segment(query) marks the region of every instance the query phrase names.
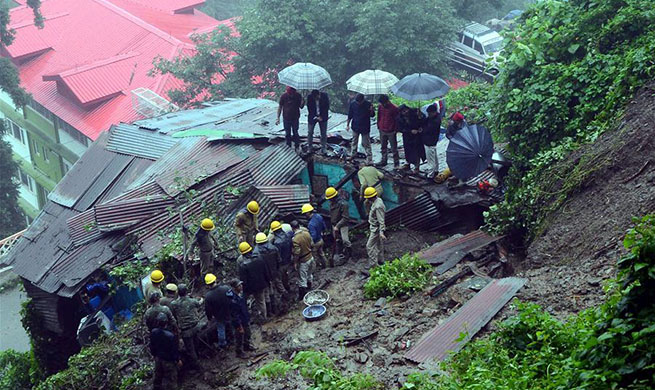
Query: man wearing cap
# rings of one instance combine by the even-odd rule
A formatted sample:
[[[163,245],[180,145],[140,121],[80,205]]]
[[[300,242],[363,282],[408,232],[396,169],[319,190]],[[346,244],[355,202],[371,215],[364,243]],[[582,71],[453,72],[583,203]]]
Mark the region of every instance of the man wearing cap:
[[[150,279],[143,287],[143,292],[145,300],[149,300],[149,298],[153,292],[158,292],[160,297],[164,295],[161,288],[161,284],[164,280],[164,274],[159,270],[153,270],[150,275]]]
[[[257,216],[260,211],[260,205],[254,200],[248,203],[245,209],[238,212],[235,219],[234,226],[238,243],[245,242],[252,246],[255,244],[255,235],[258,230]]]
[[[231,302],[234,296],[232,289],[228,286],[224,284],[218,285],[217,278],[214,274],[207,274],[205,277],[205,283],[209,289],[205,296],[205,311],[208,321],[215,320],[217,327],[218,347],[223,351],[227,346],[227,340],[233,336],[233,329],[231,313]]]
[[[237,260],[237,267],[240,279],[244,284],[243,288],[246,296],[253,296],[255,303],[255,307],[259,312],[263,320],[267,320],[268,316],[266,302],[271,300],[267,298],[271,280],[271,276],[270,271],[266,263],[259,254],[254,253],[252,248],[247,242],[243,242],[239,244],[240,255]]]
[[[384,174],[376,168],[374,167],[372,163],[367,163],[366,165],[359,169],[357,174],[360,185],[360,199],[363,198],[364,190],[368,187],[374,187],[379,195],[381,197],[383,192],[382,185],[382,181],[384,177]]]
[[[196,247],[199,249],[201,275],[214,272],[214,251],[218,246],[218,242],[211,232],[211,231],[215,229],[215,225],[211,219],[206,218],[201,221],[200,226],[188,251],[187,256],[193,253]]]
[[[237,279],[230,280],[230,285],[234,293],[234,296],[231,302],[232,322],[235,332],[235,342],[238,351],[242,351],[236,355],[241,358],[246,358],[246,357],[242,350],[251,351],[256,350],[251,341],[250,316],[245,296],[243,294],[243,283]]]
[[[283,224],[278,221],[272,221],[270,227],[270,232],[268,237],[268,241],[278,248],[281,257],[279,269],[280,279],[287,293],[290,291],[289,280],[289,272],[291,271],[292,263],[292,246],[293,232],[291,228],[288,224]],[[284,225],[289,226],[290,233],[284,230]]]
[[[449,139],[453,138],[456,132],[460,130],[467,125],[464,115],[459,112],[455,112],[450,118],[447,128],[446,133],[446,137]]]
[[[329,265],[324,252],[324,241],[322,237],[323,233],[327,228],[323,218],[319,213],[316,213],[314,207],[310,204],[304,204],[301,209],[302,214],[308,218],[308,222],[307,226],[313,242],[312,249],[312,256],[317,261],[321,268],[325,268]],[[332,259],[330,259],[329,263],[330,268],[334,266]]]
[[[385,217],[386,209],[383,201],[378,195],[374,187],[367,187],[364,192],[364,196],[369,207],[369,215],[368,219],[369,227],[369,236],[366,246],[370,265],[374,266],[378,264],[383,264],[384,258],[384,241],[386,237],[384,233],[386,229],[385,222]]]
[[[185,350],[190,360],[190,367],[197,367],[197,355],[195,346],[200,326],[200,321],[199,313],[202,307],[202,299],[196,299],[188,296],[187,288],[185,284],[179,284],[178,289],[179,298],[175,299],[171,304],[171,309],[179,327]]]
[[[346,259],[351,256],[351,243],[349,239],[349,228],[348,224],[349,216],[349,204],[339,197],[339,191],[332,187],[328,187],[325,192],[325,198],[329,201],[330,209],[330,219],[332,227],[332,232],[333,236],[337,242],[341,242],[343,249],[343,253]]]
[[[152,330],[156,325],[156,318],[159,313],[162,313],[166,316],[167,320],[166,328],[175,334],[179,334],[177,323],[170,308],[160,305],[161,294],[155,290],[148,298],[150,306],[146,311],[144,315],[144,319],[145,323],[149,330]]]
[[[178,368],[182,367],[182,362],[180,359],[177,337],[171,331],[166,328],[167,320],[166,314],[159,313],[153,320],[154,325],[150,332],[150,351],[155,359],[155,363],[153,379],[153,389],[157,390],[162,389],[177,389],[178,383]]]
[[[168,307],[172,309],[171,304],[177,297],[178,287],[178,286],[172,283],[168,283],[165,287],[165,296],[160,299],[160,305]]]
[[[276,315],[278,312],[280,299],[286,291],[281,281],[279,269],[280,269],[281,257],[279,249],[276,246],[269,242],[267,235],[261,232],[256,234],[256,246],[253,251],[254,255],[265,261],[269,271],[271,280],[269,290],[266,295],[267,299],[267,311],[271,314]]]
[[[302,300],[304,296],[311,286],[313,279],[313,275],[314,261],[312,255],[312,238],[308,230],[300,225],[298,221],[294,220],[290,224],[294,232],[293,243],[293,251],[294,267],[298,272],[298,283],[299,293],[298,300]]]

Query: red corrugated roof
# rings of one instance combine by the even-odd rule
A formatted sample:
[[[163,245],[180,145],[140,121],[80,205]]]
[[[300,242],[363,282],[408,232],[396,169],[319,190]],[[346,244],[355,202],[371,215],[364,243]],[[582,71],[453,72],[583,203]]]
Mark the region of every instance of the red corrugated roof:
[[[11,10],[11,27],[16,30],[15,41],[3,52],[18,63],[22,85],[33,95],[35,100],[93,140],[112,124],[140,119],[139,115],[133,108],[129,91],[141,87],[147,88],[166,98],[169,89],[180,85],[180,81],[168,76],[148,77],[154,57],[172,58],[181,53],[193,52],[189,34],[197,30],[208,30],[221,23],[196,9],[192,13],[176,14],[143,5],[150,3],[143,0],[59,0],[42,2],[41,11],[45,18],[44,29],[37,29],[33,24],[33,14],[30,8],[21,5]],[[156,4],[183,5],[191,3],[183,0],[158,0]],[[63,88],[58,91],[58,82]]]

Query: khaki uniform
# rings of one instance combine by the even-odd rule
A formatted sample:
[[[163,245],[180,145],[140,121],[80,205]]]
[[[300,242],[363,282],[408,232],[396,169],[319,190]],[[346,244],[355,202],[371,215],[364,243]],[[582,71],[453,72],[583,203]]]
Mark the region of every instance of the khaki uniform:
[[[258,230],[257,223],[257,215],[255,215],[246,210],[244,211],[240,211],[236,216],[234,225],[235,231],[237,237],[238,243],[247,242],[253,247],[255,246],[255,236]]]
[[[163,294],[161,288],[161,284],[154,284],[150,281],[147,281],[145,285],[143,293],[144,293],[144,297],[147,303],[148,302],[149,302],[150,295],[154,292],[158,292],[162,298]]]
[[[385,223],[385,218],[386,208],[383,201],[380,197],[376,197],[372,203],[370,208],[368,220],[370,233],[366,246],[370,265],[382,264],[384,260],[384,243],[379,234],[384,233],[386,228]]]
[[[163,312],[167,317],[168,322],[166,328],[168,330],[175,334],[179,334],[179,330],[177,324],[177,322],[170,308],[163,306],[159,304],[155,304],[146,310],[144,317],[146,325],[150,331],[156,327],[156,318],[158,314]]]
[[[367,187],[374,187],[378,193],[378,197],[381,197],[383,192],[382,185],[382,179],[384,178],[384,174],[374,167],[372,166],[363,166],[358,172],[358,178],[360,182],[361,186],[360,191],[360,196],[363,197],[364,191]]]
[[[349,228],[348,224],[349,214],[349,208],[348,204],[344,201],[340,200],[330,201],[330,215],[332,226],[339,231],[341,240],[344,246],[348,248],[351,247],[351,243],[349,239]]]
[[[199,312],[203,306],[201,300],[192,298],[187,296],[183,296],[173,301],[171,305],[172,311],[177,321],[181,336],[183,340],[185,349],[187,353],[192,360],[192,364],[195,364],[198,358],[196,352],[195,345],[199,328]]]
[[[160,305],[165,306],[171,309],[172,309],[171,303],[175,300],[175,298],[167,296],[166,296],[160,299]]]
[[[312,251],[313,245],[311,236],[306,228],[302,227],[294,234],[293,241],[293,253],[294,263],[298,265],[298,274],[299,272],[298,286],[306,289],[313,280],[313,271],[314,263],[312,255]]]
[[[218,246],[218,242],[211,232],[203,230],[200,228],[196,234],[189,250],[189,253],[192,253],[196,247],[199,249],[199,253],[201,270],[201,275],[214,272],[214,260],[215,256],[214,251]]]

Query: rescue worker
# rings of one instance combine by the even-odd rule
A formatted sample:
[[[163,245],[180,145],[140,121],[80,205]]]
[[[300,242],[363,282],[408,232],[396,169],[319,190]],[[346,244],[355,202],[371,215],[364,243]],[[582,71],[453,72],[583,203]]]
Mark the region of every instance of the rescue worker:
[[[299,275],[298,280],[298,300],[302,300],[311,287],[313,280],[313,276],[314,260],[312,256],[312,238],[308,230],[300,226],[299,221],[295,220],[290,223],[294,233],[293,240],[293,253],[294,267],[298,272]]]
[[[332,227],[332,234],[336,242],[340,242],[343,249],[344,260],[347,260],[351,255],[352,248],[349,238],[349,228],[348,224],[349,214],[349,204],[339,197],[339,191],[332,187],[328,187],[325,192],[325,198],[329,201],[330,209],[330,219]],[[333,257],[337,255],[337,253],[333,253]]]
[[[267,303],[268,313],[275,315],[279,312],[278,311],[280,299],[286,291],[281,281],[279,269],[281,261],[281,257],[279,249],[271,243],[270,243],[266,234],[261,232],[256,234],[256,246],[253,251],[254,255],[264,260],[268,268],[270,275],[270,285],[268,293],[266,294],[268,299]]]
[[[218,242],[211,232],[211,231],[215,229],[215,225],[211,219],[206,218],[201,221],[200,226],[187,253],[187,258],[193,253],[196,247],[199,249],[200,265],[200,270],[202,276],[214,272],[214,266],[215,248],[218,248]]]
[[[292,247],[293,231],[287,232],[283,229],[283,225],[278,221],[272,221],[270,227],[270,231],[268,239],[270,243],[276,246],[280,252],[281,259],[279,269],[280,279],[287,292],[290,292],[289,280],[289,276],[292,266]]]
[[[239,250],[241,254],[237,260],[237,267],[240,279],[244,285],[244,292],[246,297],[253,296],[256,310],[260,313],[262,319],[265,321],[268,317],[266,302],[271,300],[267,298],[271,279],[270,272],[264,260],[258,255],[254,253],[252,247],[246,242],[239,243]]]
[[[156,291],[152,292],[148,299],[150,306],[146,311],[144,315],[145,323],[149,330],[151,330],[155,328],[157,324],[156,322],[156,318],[159,313],[163,313],[167,319],[166,329],[170,330],[176,335],[179,333],[177,323],[172,313],[171,309],[167,307],[160,304],[161,294]]]
[[[153,292],[158,292],[163,297],[163,293],[161,289],[161,284],[164,279],[163,273],[159,270],[153,270],[150,275],[150,281],[146,282],[144,287],[143,292],[145,299],[149,300],[149,298]]]
[[[384,233],[386,228],[385,223],[385,215],[386,209],[383,201],[378,195],[376,189],[372,187],[367,187],[364,192],[364,196],[369,207],[369,214],[368,218],[369,228],[369,237],[366,246],[370,265],[383,264],[384,254],[384,241],[386,237]]]
[[[178,290],[178,286],[172,283],[168,283],[165,288],[165,296],[160,299],[160,304],[164,306],[168,307],[172,309],[171,304],[177,297]]]
[[[235,337],[235,345],[242,345],[241,352],[237,356],[241,358],[246,358],[246,357],[242,350],[249,351],[255,351],[256,349],[253,345],[251,340],[250,317],[246,299],[243,293],[243,282],[237,279],[234,279],[229,283],[234,293],[234,296],[231,303],[232,319],[233,326],[236,332]]]
[[[381,172],[371,164],[367,164],[359,170],[357,175],[360,183],[360,198],[364,198],[364,192],[367,187],[374,187],[379,195],[381,196],[383,192],[382,185],[382,181],[385,175]]]
[[[322,237],[323,233],[327,228],[322,216],[319,214],[314,212],[314,207],[310,204],[304,204],[301,209],[302,214],[308,218],[308,222],[307,226],[313,242],[312,249],[312,256],[317,261],[321,268],[326,268],[328,264],[324,251],[324,241]],[[331,258],[329,265],[331,268],[334,264]]]
[[[182,367],[178,346],[178,341],[175,335],[171,331],[166,328],[167,318],[164,313],[158,313],[154,319],[153,326],[150,332],[150,351],[155,359],[153,386],[153,390],[174,390],[178,388],[178,368]]]
[[[257,216],[260,211],[260,205],[254,200],[248,203],[245,209],[237,213],[234,225],[238,243],[245,242],[252,246],[255,244],[254,238],[256,233],[258,230]]]
[[[231,314],[231,302],[234,296],[232,289],[228,286],[224,284],[218,286],[217,277],[213,274],[207,274],[205,277],[205,283],[209,289],[205,296],[205,311],[208,322],[214,320],[217,325],[217,330],[218,346],[220,350],[225,350],[228,344],[227,340],[233,338],[233,328]]]
[[[199,314],[204,300],[190,297],[187,294],[187,286],[181,283],[178,287],[178,295],[180,296],[171,303],[171,308],[180,330],[180,335],[183,341],[185,350],[190,360],[190,366],[193,368],[198,367],[197,362],[198,358],[196,350],[196,345],[198,333],[200,329],[200,318]]]

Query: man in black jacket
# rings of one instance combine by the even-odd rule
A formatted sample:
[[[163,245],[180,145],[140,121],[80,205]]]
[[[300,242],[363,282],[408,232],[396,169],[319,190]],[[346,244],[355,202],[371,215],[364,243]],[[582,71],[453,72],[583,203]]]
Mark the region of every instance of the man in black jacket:
[[[418,110],[413,108],[411,109],[405,105],[401,105],[399,108],[400,114],[397,119],[397,128],[402,133],[403,139],[403,146],[405,153],[405,158],[410,169],[412,164],[414,166],[413,173],[418,175],[420,171],[419,170],[420,162],[425,159],[425,150],[422,143],[421,134],[422,130],[421,125],[421,119]]]
[[[242,242],[239,246],[239,250],[241,254],[237,260],[237,266],[240,280],[243,281],[245,297],[253,296],[255,301],[255,307],[260,313],[261,318],[265,321],[268,317],[266,302],[271,300],[267,298],[270,286],[271,278],[270,271],[266,263],[259,254],[253,253],[252,247],[246,242]]]
[[[155,363],[153,385],[154,390],[164,389],[171,390],[177,389],[178,373],[178,368],[182,366],[182,362],[179,354],[177,337],[173,333],[165,329],[169,318],[163,313],[158,313],[155,319],[155,326],[150,333],[150,350],[155,359]]]
[[[372,154],[370,138],[370,118],[375,116],[375,111],[371,103],[367,100],[365,98],[363,94],[357,94],[357,95],[354,101],[350,103],[348,116],[346,124],[346,131],[350,131],[352,127],[353,137],[351,144],[351,160],[354,159],[357,154],[359,139],[361,135],[362,145],[365,148],[367,164],[372,162]]]
[[[281,255],[279,249],[269,241],[267,235],[261,232],[256,235],[256,246],[253,252],[255,256],[262,258],[267,266],[271,276],[270,287],[267,296],[267,308],[270,314],[276,315],[278,312],[280,299],[286,292],[286,290],[282,283],[280,276]]]
[[[428,179],[433,180],[439,172],[439,168],[437,152],[437,143],[439,139],[441,124],[441,117],[438,112],[437,103],[427,106],[427,112],[428,116],[424,120],[421,136],[425,150],[426,159],[429,165],[429,170],[427,176]]]
[[[278,221],[273,221],[270,226],[270,232],[268,237],[268,241],[277,247],[280,252],[281,258],[280,267],[279,271],[281,280],[284,287],[287,292],[290,292],[289,278],[289,274],[293,268],[292,263],[292,243],[293,233],[289,228],[289,232],[285,231],[283,225]]]
[[[228,337],[232,340],[233,332],[231,318],[231,302],[234,294],[230,287],[226,285],[218,285],[216,276],[208,273],[205,277],[205,283],[210,288],[205,297],[205,310],[208,322],[215,318],[217,325],[218,346],[222,349],[226,347],[228,343],[227,341]]]
[[[313,153],[313,137],[315,125],[318,123],[320,131],[321,145],[321,153],[325,155],[327,151],[327,127],[330,105],[328,94],[317,90],[312,90],[307,100],[308,118],[308,148],[310,153]]]

